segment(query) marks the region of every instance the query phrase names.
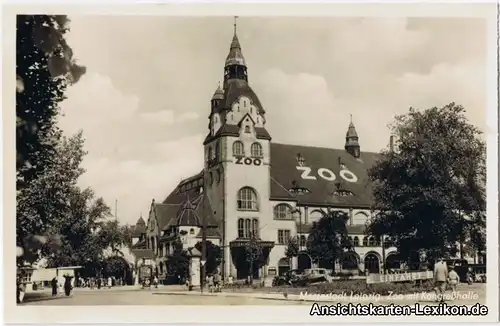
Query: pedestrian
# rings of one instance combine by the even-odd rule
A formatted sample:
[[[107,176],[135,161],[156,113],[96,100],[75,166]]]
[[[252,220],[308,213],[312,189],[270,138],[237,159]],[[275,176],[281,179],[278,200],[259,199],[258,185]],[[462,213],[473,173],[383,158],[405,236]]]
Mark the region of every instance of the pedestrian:
[[[443,260],[444,259],[440,257],[435,264],[434,269],[435,293],[436,291],[436,300],[442,303],[444,302],[444,298],[448,276],[448,268],[446,264]]]
[[[210,293],[214,292],[214,276],[212,275],[207,275],[207,281],[208,289]]]
[[[57,291],[58,285],[57,278],[56,276],[51,280],[52,296],[57,296]]]
[[[227,283],[228,287],[232,287],[233,285],[233,279],[232,275],[229,275],[228,278]]]
[[[72,285],[72,281],[73,277],[72,276],[65,274],[67,275],[64,275],[65,280],[64,283],[64,292],[66,296],[70,296],[73,287]]]
[[[107,281],[108,283],[108,288],[109,290],[112,286],[112,278],[110,277],[109,276]]]
[[[220,276],[218,272],[218,270],[216,270],[213,276],[213,280],[214,288],[215,292],[220,292]]]
[[[155,288],[158,288],[158,285],[159,281],[156,275],[154,278],[154,284]]]
[[[459,276],[456,271],[455,271],[453,266],[451,266],[448,275],[448,281],[450,285],[452,292],[456,292],[457,285],[459,284],[460,280]]]
[[[102,280],[99,276],[97,279],[97,289],[100,290],[102,285]]]
[[[22,279],[21,279],[19,283],[19,303],[23,303],[24,298],[26,290],[26,285]]]

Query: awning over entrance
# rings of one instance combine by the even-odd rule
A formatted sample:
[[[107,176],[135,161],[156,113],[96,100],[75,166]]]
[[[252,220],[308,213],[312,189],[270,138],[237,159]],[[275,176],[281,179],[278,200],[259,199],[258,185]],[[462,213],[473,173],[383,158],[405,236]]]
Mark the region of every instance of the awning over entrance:
[[[234,240],[229,243],[230,247],[230,248],[234,248],[245,247],[250,240],[251,239],[237,239],[235,240]],[[274,247],[274,241],[270,241],[256,240],[257,243],[263,248],[268,248],[270,249]]]

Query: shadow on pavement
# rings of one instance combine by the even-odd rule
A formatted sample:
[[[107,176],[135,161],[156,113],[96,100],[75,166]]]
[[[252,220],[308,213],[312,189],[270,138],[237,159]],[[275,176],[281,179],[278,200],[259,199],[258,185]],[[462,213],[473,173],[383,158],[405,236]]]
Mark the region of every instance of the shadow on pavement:
[[[16,305],[23,305],[27,303],[42,301],[47,301],[65,299],[71,298],[72,297],[60,296],[61,295],[56,296],[52,296],[51,293],[40,292],[38,293],[26,293],[22,303]]]

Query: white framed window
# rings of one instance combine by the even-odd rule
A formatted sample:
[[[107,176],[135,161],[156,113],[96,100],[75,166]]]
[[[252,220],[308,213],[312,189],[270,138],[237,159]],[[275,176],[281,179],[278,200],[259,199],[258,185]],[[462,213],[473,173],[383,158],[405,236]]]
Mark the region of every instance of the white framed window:
[[[263,156],[263,152],[262,147],[260,143],[259,143],[256,142],[251,145],[251,156],[254,157],[261,157]]]
[[[256,218],[239,218],[238,221],[238,238],[240,238],[247,239],[252,237],[259,238],[259,220]]]
[[[292,215],[291,211],[292,211],[290,206],[286,204],[279,204],[274,207],[274,218],[280,220],[288,220],[292,219]]]
[[[244,146],[242,142],[240,141],[235,141],[233,144],[233,149],[232,147],[233,152],[233,156],[244,156]]]
[[[254,189],[253,189],[249,187],[244,187],[239,190],[237,196],[237,206],[238,210],[249,210],[254,211],[258,210],[257,199],[257,195]]]
[[[290,230],[278,230],[278,244],[281,245],[287,245],[289,241],[290,237]]]

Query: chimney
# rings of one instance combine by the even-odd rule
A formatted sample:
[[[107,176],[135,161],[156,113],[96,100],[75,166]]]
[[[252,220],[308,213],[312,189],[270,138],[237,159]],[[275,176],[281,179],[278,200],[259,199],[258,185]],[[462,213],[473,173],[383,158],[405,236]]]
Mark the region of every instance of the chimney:
[[[390,145],[389,143],[390,148],[390,152],[393,152],[394,150],[394,137],[392,134],[390,137]]]

